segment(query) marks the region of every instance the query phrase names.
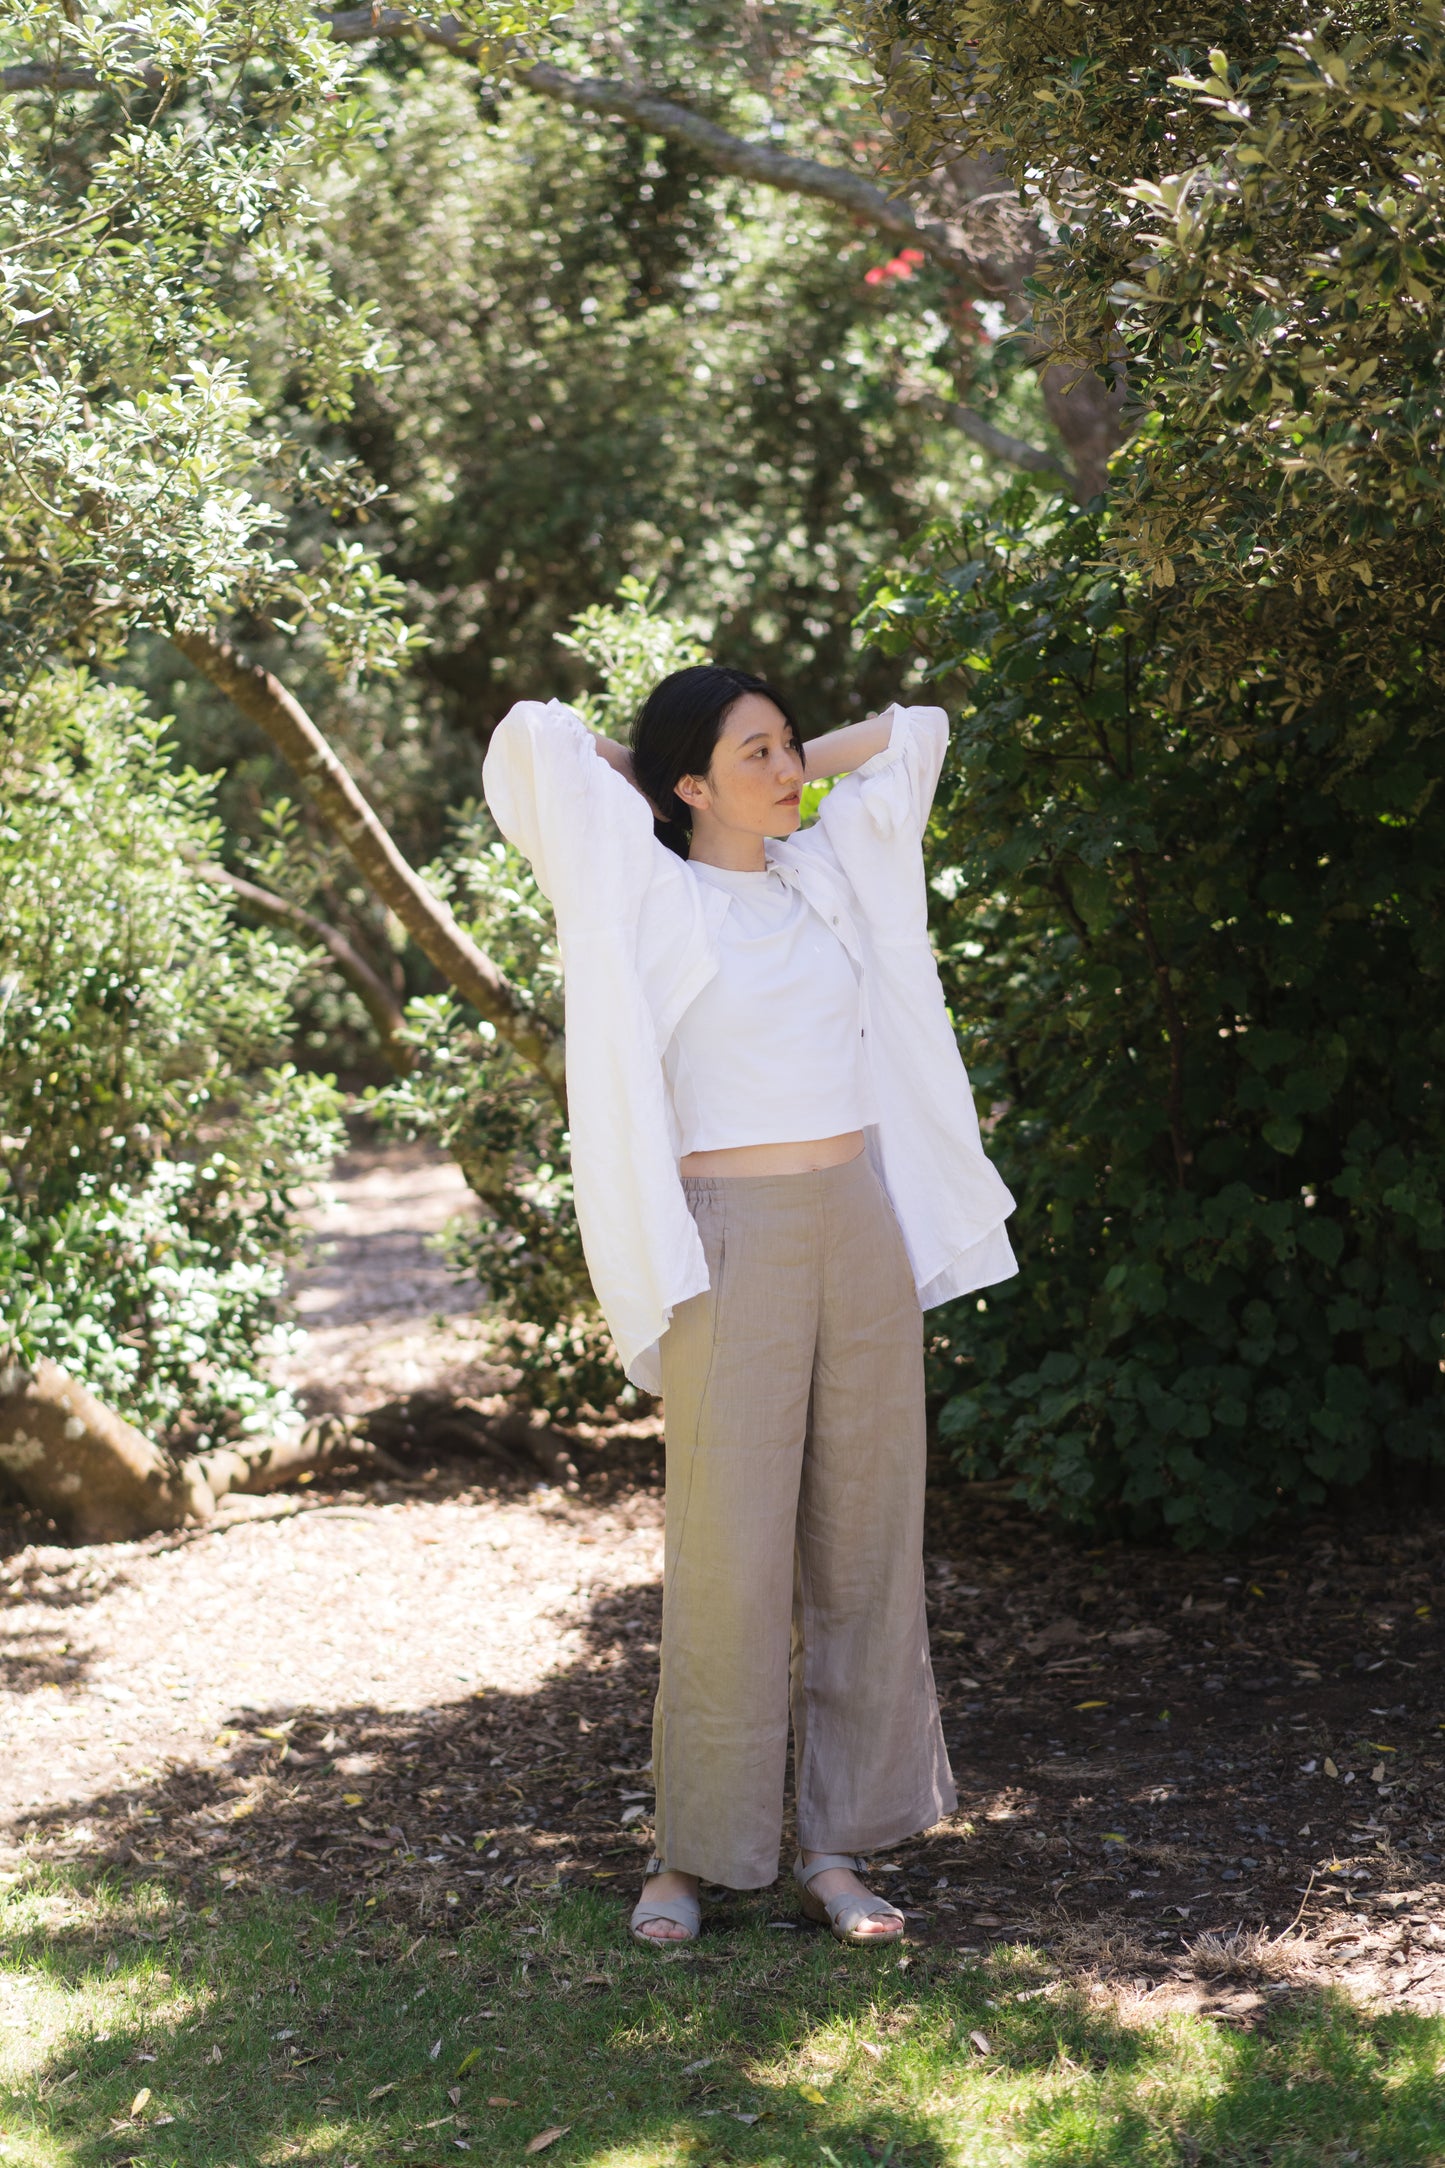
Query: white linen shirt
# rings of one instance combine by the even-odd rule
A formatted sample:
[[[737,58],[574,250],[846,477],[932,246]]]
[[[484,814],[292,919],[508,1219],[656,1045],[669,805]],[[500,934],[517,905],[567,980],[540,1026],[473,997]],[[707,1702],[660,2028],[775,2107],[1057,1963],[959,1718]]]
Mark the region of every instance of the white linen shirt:
[[[684,861],[656,839],[647,801],[597,754],[593,737],[576,713],[558,701],[519,701],[496,727],[483,768],[485,799],[503,834],[525,854],[555,911],[565,987],[566,1067],[575,1205],[588,1270],[627,1377],[650,1394],[661,1391],[660,1341],[676,1306],[709,1286],[702,1246],[681,1185],[677,1128],[662,1061],[679,1017],[719,967],[717,931],[732,902],[726,890],[693,879]],[[865,1041],[877,1121],[865,1129],[865,1146],[897,1215],[923,1309],[1009,1277],[1018,1269],[1003,1225],[1014,1200],[982,1151],[977,1115],[929,942],[921,842],[947,743],[947,719],[941,708],[893,706],[889,745],[828,791],[813,827],[764,846],[767,859],[835,930],[861,972]]]

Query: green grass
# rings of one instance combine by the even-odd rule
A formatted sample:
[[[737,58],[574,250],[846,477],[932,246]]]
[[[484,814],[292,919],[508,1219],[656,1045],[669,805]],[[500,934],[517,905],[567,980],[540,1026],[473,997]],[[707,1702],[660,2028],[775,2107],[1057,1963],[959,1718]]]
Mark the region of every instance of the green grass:
[[[1445,2019],[1367,2013],[1334,1996],[1278,1998],[1252,2033],[1196,2015],[1132,2024],[1060,1979],[1044,1954],[1014,1949],[967,1965],[947,1950],[846,1952],[821,1935],[767,1928],[765,1907],[738,1930],[706,1936],[699,1956],[655,1957],[625,1941],[621,1910],[602,1896],[565,1893],[444,1937],[314,1903],[225,1894],[199,1910],[157,1886],[38,1874],[2,1893],[0,2162],[205,2168],[297,2163],[339,2168],[430,2168],[460,2160],[523,2161],[528,2141],[555,2124],[571,2126],[543,2155],[548,2168],[643,2168],[673,2162],[917,2168],[1154,2168],[1154,2164],[1439,2164],[1445,2160]]]

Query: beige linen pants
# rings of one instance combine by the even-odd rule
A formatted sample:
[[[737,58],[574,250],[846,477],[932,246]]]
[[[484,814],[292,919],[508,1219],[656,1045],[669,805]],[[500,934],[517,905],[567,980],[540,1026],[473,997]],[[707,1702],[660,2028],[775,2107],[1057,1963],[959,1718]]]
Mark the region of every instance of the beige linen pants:
[[[931,1674],[923,1593],[922,1522],[925,1455],[921,1313],[894,1211],[865,1155],[835,1168],[790,1176],[683,1178],[709,1266],[710,1289],[678,1306],[662,1343],[666,1441],[666,1532],[661,1674],[653,1724],[657,1855],[668,1867],[737,1889],[767,1886],[778,1872],[790,1699],[799,1841],[809,1851],[865,1852],[930,1826],[957,1805]]]

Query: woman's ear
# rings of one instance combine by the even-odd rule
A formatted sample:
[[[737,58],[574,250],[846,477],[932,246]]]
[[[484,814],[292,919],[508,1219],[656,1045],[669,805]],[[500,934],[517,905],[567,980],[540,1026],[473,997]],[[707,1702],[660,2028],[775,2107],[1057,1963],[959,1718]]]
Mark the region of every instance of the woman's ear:
[[[683,776],[674,784],[675,794],[687,804],[695,808],[706,808],[708,796],[707,786],[703,779],[695,776]]]

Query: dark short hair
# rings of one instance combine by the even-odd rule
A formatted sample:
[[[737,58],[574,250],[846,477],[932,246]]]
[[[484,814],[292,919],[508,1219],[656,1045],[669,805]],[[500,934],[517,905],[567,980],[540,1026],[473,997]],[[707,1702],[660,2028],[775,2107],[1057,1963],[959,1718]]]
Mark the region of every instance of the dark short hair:
[[[677,796],[676,785],[686,775],[706,776],[728,711],[741,696],[754,692],[777,706],[800,744],[801,736],[790,702],[772,685],[749,672],[706,663],[668,674],[648,695],[631,726],[631,748],[635,778],[662,817],[654,822],[658,838],[685,859],[688,854],[692,824],[691,808]]]

